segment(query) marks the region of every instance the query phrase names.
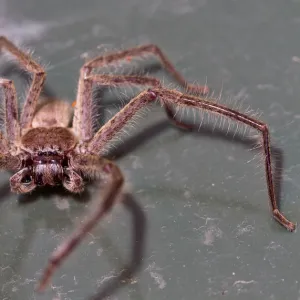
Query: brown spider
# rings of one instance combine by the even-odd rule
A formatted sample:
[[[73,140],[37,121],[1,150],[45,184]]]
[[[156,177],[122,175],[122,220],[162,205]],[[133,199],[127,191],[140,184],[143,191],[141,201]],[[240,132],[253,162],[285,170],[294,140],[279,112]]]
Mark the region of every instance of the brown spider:
[[[11,80],[0,78],[0,85],[4,92],[5,110],[5,133],[0,135],[0,167],[16,172],[10,179],[11,191],[17,193],[27,193],[39,186],[49,185],[53,186],[61,184],[69,191],[73,193],[83,192],[85,178],[97,178],[102,175],[107,176],[109,180],[99,206],[88,219],[67,238],[51,255],[48,265],[36,290],[41,291],[45,289],[54,271],[74,249],[88,232],[112,209],[121,190],[123,183],[123,176],[119,168],[113,163],[101,157],[104,148],[137,112],[145,106],[159,99],[167,114],[175,124],[188,129],[189,125],[175,119],[172,104],[188,108],[196,108],[215,113],[245,124],[257,130],[262,136],[266,176],[269,198],[273,216],[279,223],[291,231],[295,231],[295,224],[286,219],[279,209],[276,202],[272,177],[271,160],[269,141],[269,131],[267,125],[246,115],[216,103],[213,99],[202,98],[164,88],[158,79],[148,77],[136,76],[101,75],[92,73],[93,69],[122,60],[147,54],[153,54],[157,56],[166,70],[190,93],[207,94],[209,89],[205,86],[197,86],[188,84],[176,70],[158,47],[154,45],[145,45],[95,58],[89,61],[81,68],[72,127],[67,127],[71,123],[72,109],[71,104],[58,100],[46,101],[36,106],[46,77],[45,71],[28,54],[23,52],[5,37],[0,37],[0,50],[5,49],[13,55],[25,69],[33,74],[32,82],[26,98],[20,118],[18,116],[17,101],[15,87]],[[125,84],[146,85],[152,87],[140,93],[99,130],[94,135],[92,120],[92,90],[94,84],[105,86],[116,86]]]

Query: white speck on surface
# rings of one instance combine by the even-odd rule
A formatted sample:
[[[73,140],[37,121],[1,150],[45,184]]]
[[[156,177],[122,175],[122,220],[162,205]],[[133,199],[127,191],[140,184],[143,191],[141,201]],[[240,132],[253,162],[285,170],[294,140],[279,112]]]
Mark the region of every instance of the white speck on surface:
[[[3,267],[0,266],[1,273],[8,269],[12,271],[14,270],[9,266]]]
[[[162,270],[161,268],[157,266],[155,262],[152,262],[146,269],[147,272],[148,270],[150,275],[154,280],[157,285],[158,285],[159,289],[164,289],[166,286],[166,282],[161,274],[156,271],[158,271]]]
[[[237,228],[237,232],[236,236],[240,236],[244,234],[253,232],[254,228],[255,227],[249,224],[247,225],[243,224],[246,222],[242,222],[241,224],[238,224]]]
[[[58,197],[54,199],[54,202],[56,206],[59,210],[68,210],[70,207],[69,201],[65,198],[60,198]]]
[[[271,241],[268,246],[265,247],[265,249],[270,250],[276,250],[276,251],[280,249],[281,251],[285,251],[285,249],[282,245],[278,244],[273,241]]]
[[[18,290],[18,289],[15,285],[12,289],[12,292],[17,292]]]
[[[107,275],[105,275],[101,277],[101,278],[97,280],[97,286],[98,288],[104,283],[109,280],[113,278],[116,278],[118,275],[114,272],[116,271],[112,271]]]
[[[78,283],[78,282],[75,276],[74,277],[74,284],[77,285]]]
[[[250,286],[253,285],[257,283],[256,281],[252,280],[247,281],[243,280],[237,280],[239,281],[235,281],[232,286],[236,288],[238,294],[248,292],[250,291],[248,290],[252,287]]]
[[[132,168],[136,170],[136,169],[140,169],[143,168],[143,165],[140,157],[138,156],[130,155],[130,159],[132,160]]]
[[[81,59],[87,59],[89,57],[89,53],[87,52],[83,52],[80,56]]]
[[[273,91],[278,89],[272,84],[258,84],[257,87],[258,90],[266,90]]]
[[[190,191],[186,190],[184,192],[184,198],[189,199],[191,198],[192,194]]]
[[[156,272],[154,272],[150,271],[150,275],[154,280],[157,285],[158,285],[159,289],[164,289],[166,286],[166,282],[162,276],[162,275]]]
[[[253,283],[256,283],[256,281],[252,280],[248,281],[240,280],[236,281],[233,283],[233,286],[240,285],[245,285]]]
[[[20,282],[21,287],[23,285],[27,285],[33,282],[37,282],[36,281],[35,279],[30,279],[28,278],[26,279],[22,282]]]
[[[102,252],[103,254],[103,250],[104,249],[101,248],[97,249],[97,256],[101,256]]]
[[[206,246],[211,246],[215,240],[217,238],[221,238],[223,234],[223,231],[222,233],[221,229],[214,225],[210,226],[205,230],[203,240],[203,244],[208,245]]]
[[[296,56],[293,56],[292,59],[293,63],[294,62],[300,63],[300,57]]]
[[[172,179],[172,170],[170,170],[164,174],[165,180],[167,181],[171,181]]]

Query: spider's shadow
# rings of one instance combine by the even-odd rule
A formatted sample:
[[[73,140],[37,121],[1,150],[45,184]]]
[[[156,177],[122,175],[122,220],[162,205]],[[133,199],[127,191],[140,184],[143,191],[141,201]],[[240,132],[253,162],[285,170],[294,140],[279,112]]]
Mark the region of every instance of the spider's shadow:
[[[105,299],[114,293],[119,288],[132,278],[141,265],[144,254],[145,235],[146,227],[146,219],[145,214],[132,195],[126,193],[122,195],[122,203],[127,211],[131,214],[132,220],[132,225],[131,254],[128,262],[123,264],[120,268],[121,272],[118,276],[106,282],[106,284],[101,289],[96,296],[89,298],[96,300]],[[63,188],[58,188],[54,189],[50,187],[48,188],[44,188],[38,189],[29,195],[19,195],[19,202],[21,205],[26,204],[29,202],[37,201],[38,199],[46,194],[51,196],[55,195],[63,197],[71,194]],[[90,201],[91,196],[87,188],[83,193],[78,195],[72,195],[72,198],[78,201]],[[110,238],[106,236],[105,241],[109,248],[112,247],[115,253],[118,253]],[[30,219],[38,222],[36,216],[30,216]],[[68,224],[63,224],[60,228],[65,228]],[[136,293],[140,292],[137,289]]]
[[[149,139],[153,138],[158,135],[163,131],[175,126],[168,120],[163,120],[143,130],[143,132],[139,133],[128,139],[123,143],[118,145],[118,147],[111,150],[107,156],[113,159],[119,159],[126,156],[133,151],[144,144]],[[203,125],[200,130],[191,131],[190,134],[194,134],[198,137],[201,136],[217,138],[229,142],[235,142],[242,145],[247,148],[252,148],[255,143],[253,139],[247,138],[237,134],[233,136],[232,134],[226,134],[222,129],[215,129],[213,135],[211,126],[207,125]],[[271,146],[271,154],[274,159],[274,180],[276,199],[280,199],[282,174],[284,158],[282,150],[274,146]],[[128,273],[125,271],[120,278],[115,279],[93,297],[87,300],[102,300],[111,295],[121,284],[120,279],[123,280],[122,276],[128,277]],[[138,267],[139,262],[137,266],[133,259],[132,263],[135,271],[135,267]],[[178,130],[187,131],[179,128]],[[280,206],[280,201],[277,205]],[[260,151],[258,149],[253,151]]]
[[[60,233],[61,229],[72,228],[73,226],[72,220],[66,216],[66,212],[58,209],[52,203],[47,206],[46,215],[42,205],[32,208],[28,208],[32,202],[39,201],[47,201],[45,194],[48,197],[58,196],[59,198],[68,196],[77,201],[82,202],[88,202],[92,199],[87,187],[84,193],[77,195],[70,194],[62,188],[58,187],[54,189],[50,187],[37,189],[28,195],[18,195],[18,204],[24,208],[23,228],[22,237],[17,246],[12,252],[13,261],[9,264],[11,268],[17,272],[21,269],[22,259],[29,249],[35,232],[39,229],[39,225],[42,221],[46,225],[42,227],[53,230],[57,233]],[[131,279],[138,270],[141,265],[144,254],[144,250],[146,225],[146,219],[145,214],[132,195],[128,194],[122,194],[123,199],[122,203],[131,216],[132,220],[132,232],[130,257],[127,262],[122,263],[119,269],[122,270],[118,276],[107,281],[98,293],[96,298],[92,297],[91,299],[104,299],[115,292],[115,291]],[[101,242],[106,247],[111,249],[107,256],[111,257],[111,252],[115,253],[115,255],[120,256],[118,249],[113,243],[108,235],[102,230]],[[76,205],[75,207],[71,206],[71,216],[81,215],[81,205]],[[9,188],[7,184],[0,188],[4,192],[9,192]],[[50,215],[55,215],[54,220],[59,220],[59,223],[53,222],[53,218],[46,218]],[[11,278],[2,278],[8,282]],[[138,287],[134,292],[139,293]],[[111,259],[113,264],[115,260]],[[9,273],[5,273],[9,277]]]
[[[121,273],[115,278],[110,279],[95,295],[88,298],[88,300],[102,300],[107,299],[116,292],[116,290],[127,284],[127,283],[139,269],[142,264],[142,260],[144,256],[145,237],[146,225],[146,218],[144,212],[134,199],[131,194],[126,194],[123,203],[126,209],[131,212],[132,218],[132,236],[131,240],[132,248],[129,261],[121,268]],[[137,288],[133,293],[141,294]],[[132,297],[141,299],[141,295],[137,297]]]
[[[18,196],[18,201],[19,209],[22,213],[22,216],[20,228],[22,229],[22,235],[18,237],[17,245],[11,250],[8,264],[13,271],[18,275],[22,267],[24,257],[26,257],[32,244],[35,234],[40,228],[40,224],[43,223],[43,228],[53,231],[60,234],[62,228],[70,228],[73,226],[72,221],[67,215],[66,211],[60,210],[55,207],[54,203],[49,203],[49,201],[44,201],[46,197],[39,189],[27,195]],[[9,185],[7,183],[0,187],[1,199],[4,199],[5,197],[10,191]],[[46,188],[47,193],[58,196],[67,195],[59,189],[52,189],[52,192]],[[80,215],[81,210],[79,205],[75,206],[72,205],[69,211],[74,215]],[[1,282],[8,282],[12,280],[12,275],[8,272],[3,272]],[[38,201],[43,202],[39,205],[34,205],[34,208],[28,203]],[[14,293],[10,293],[9,295],[5,295],[10,299],[14,299]],[[49,218],[50,215],[55,216],[56,222],[53,222],[53,218]],[[88,192],[86,192],[85,197],[90,197]]]

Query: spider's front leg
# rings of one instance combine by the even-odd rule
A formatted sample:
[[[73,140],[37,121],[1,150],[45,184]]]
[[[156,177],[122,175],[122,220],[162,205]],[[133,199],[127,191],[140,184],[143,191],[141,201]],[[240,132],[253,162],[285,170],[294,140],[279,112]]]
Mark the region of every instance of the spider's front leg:
[[[78,245],[80,242],[94,226],[108,214],[115,204],[122,189],[124,179],[120,170],[116,165],[109,161],[94,155],[79,155],[72,158],[70,163],[76,172],[80,173],[89,178],[95,179],[99,179],[99,177],[108,177],[108,182],[100,200],[98,207],[94,209],[92,214],[87,216],[82,225],[75,230],[66,240],[62,242],[52,254],[48,264],[38,285],[37,290],[41,292],[45,289],[49,282],[53,273],[56,269]]]
[[[15,56],[21,65],[25,70],[34,74],[32,80],[31,85],[27,94],[20,120],[20,126],[22,130],[30,127],[40,93],[43,87],[44,82],[46,77],[44,69],[38,64],[26,53],[17,48],[13,43],[6,38],[0,35],[0,52],[4,48],[14,56]]]
[[[13,82],[10,80],[0,78],[0,87],[3,91],[5,107],[5,126],[6,136],[5,138],[0,130],[0,169],[4,169],[14,171],[18,171],[21,167],[21,161],[18,156],[15,156],[10,153],[12,150],[11,146],[19,140],[20,136],[20,129],[18,121],[18,114],[16,94],[15,88]],[[11,177],[12,181],[17,180],[18,173]],[[13,185],[11,185],[11,186],[13,190]]]
[[[180,86],[184,88],[188,93],[192,93],[204,95],[208,94],[209,88],[205,85],[203,86],[199,85],[189,84],[181,74],[176,69],[159,47],[153,44],[147,44],[122,51],[102,56],[97,57],[85,63],[80,71],[80,75],[73,123],[73,127],[79,138],[83,140],[89,140],[92,136],[92,98],[89,90],[89,86],[85,83],[85,79],[90,78],[92,73],[93,69],[100,68],[104,66],[115,64],[123,60],[131,61],[132,58],[142,57],[144,55],[151,54],[158,58],[163,67],[176,81]],[[175,119],[173,111],[171,107],[165,104],[165,110],[169,118],[175,121],[176,125],[187,129],[189,126],[180,122]],[[135,76],[135,77],[139,79],[143,80],[144,76]]]
[[[217,103],[212,99],[207,100],[202,98],[181,93],[174,90],[170,90],[159,87],[141,93],[129,102],[125,107],[103,126],[85,146],[85,152],[98,154],[103,152],[104,148],[140,109],[159,98],[163,105],[170,104],[174,104],[183,107],[203,110],[223,116],[251,127],[261,133],[263,149],[265,160],[265,171],[269,197],[269,201],[273,216],[280,224],[290,231],[294,231],[296,229],[296,225],[288,220],[280,211],[276,201],[272,170],[269,130],[266,124],[251,117],[226,107]]]

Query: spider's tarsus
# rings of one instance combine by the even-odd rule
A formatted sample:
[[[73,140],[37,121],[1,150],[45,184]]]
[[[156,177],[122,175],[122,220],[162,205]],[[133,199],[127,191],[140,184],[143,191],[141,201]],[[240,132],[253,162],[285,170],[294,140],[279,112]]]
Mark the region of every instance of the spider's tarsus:
[[[274,209],[276,210],[273,210],[273,216],[275,219],[276,220],[289,231],[291,232],[295,232],[297,228],[297,224],[294,223],[290,221],[282,215],[278,209]]]
[[[53,273],[56,268],[54,264],[50,263],[47,267],[43,274],[42,278],[41,279],[35,288],[35,291],[39,293],[43,293],[48,285]]]

